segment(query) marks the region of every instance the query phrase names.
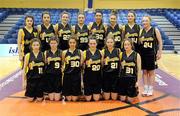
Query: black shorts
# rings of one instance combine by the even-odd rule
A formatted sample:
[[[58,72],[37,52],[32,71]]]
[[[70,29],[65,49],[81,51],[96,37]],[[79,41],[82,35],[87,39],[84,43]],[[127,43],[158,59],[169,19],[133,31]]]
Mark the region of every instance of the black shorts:
[[[81,73],[77,73],[67,74],[65,72],[63,79],[63,83],[62,94],[66,96],[77,96],[81,95]]]
[[[141,57],[142,63],[142,69],[145,70],[153,70],[158,68],[156,58],[156,54],[143,55],[142,53]]]
[[[30,97],[43,97],[43,80],[42,79],[44,78],[31,78],[27,79],[27,84],[25,94],[25,96]]]
[[[93,72],[93,74],[89,73],[86,73],[85,71],[84,76],[84,80],[83,78],[84,84],[84,94],[88,96],[89,95],[96,94],[100,94],[101,93],[102,83],[101,73],[94,74]]]
[[[45,85],[44,89],[45,87],[45,91],[43,92],[50,93],[61,93],[62,91],[62,75],[60,74],[61,75],[50,74],[46,74],[44,79],[45,83],[44,85]]]
[[[120,77],[119,82],[119,87],[118,91],[119,95],[131,97],[135,97],[139,94],[138,87],[136,87],[137,78],[131,77]]]
[[[102,86],[103,92],[105,92],[110,93],[108,92],[118,93],[118,86],[119,76],[116,72],[116,74],[112,72],[109,73],[105,72],[103,74],[102,82],[103,82]]]

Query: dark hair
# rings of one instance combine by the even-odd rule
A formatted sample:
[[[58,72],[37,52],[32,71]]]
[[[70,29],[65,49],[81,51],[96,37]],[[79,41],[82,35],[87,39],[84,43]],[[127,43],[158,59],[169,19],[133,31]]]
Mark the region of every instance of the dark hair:
[[[30,15],[26,15],[28,16],[25,16],[25,25],[26,27],[26,22],[27,18],[31,18],[33,20],[32,27],[34,27],[34,17]]]
[[[97,38],[96,40],[96,35],[94,34],[92,34],[88,36],[88,42],[89,44],[90,40],[95,40],[97,44],[98,42]]]
[[[78,37],[76,34],[72,34],[69,38],[68,41],[68,45],[70,41],[71,40],[75,40],[76,44],[76,48],[78,43],[77,41]]]
[[[45,14],[46,14],[50,16],[51,16],[49,12],[47,11],[46,11],[42,13],[42,19]]]
[[[40,50],[41,48],[41,43],[40,39],[36,38],[35,38],[31,40],[30,45],[29,47],[32,52],[32,45],[34,42],[38,42],[40,45]]]
[[[128,12],[128,14],[131,13],[133,14],[135,18],[134,21],[135,23],[136,19],[136,15],[135,11],[131,10]]]
[[[67,14],[69,17],[69,13],[65,11],[64,11],[60,14],[61,18],[64,14]]]
[[[51,41],[56,41],[59,45],[59,40],[56,38],[58,37],[52,36],[49,41],[49,45]]]
[[[123,47],[124,49],[124,45],[125,41],[129,41],[132,47],[132,49],[134,49],[134,45],[132,39],[128,38],[125,38],[123,41]]]
[[[114,8],[114,10],[112,10],[110,16],[114,15],[115,16],[117,17],[117,12]]]
[[[99,13],[103,16],[103,14],[100,10],[96,10],[95,12],[95,16],[98,12]]]

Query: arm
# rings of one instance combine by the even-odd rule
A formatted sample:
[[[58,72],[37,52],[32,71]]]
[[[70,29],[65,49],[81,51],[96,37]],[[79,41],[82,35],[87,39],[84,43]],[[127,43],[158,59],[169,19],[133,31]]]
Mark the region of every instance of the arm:
[[[157,52],[157,55],[156,56],[158,61],[161,57],[162,53],[162,47],[163,47],[161,35],[158,29],[157,28],[155,29],[156,37],[158,42],[159,48]]]
[[[47,58],[47,54],[46,56],[47,51],[44,52],[45,63],[48,63]]]
[[[29,60],[30,54],[29,52],[28,54],[26,54],[24,62],[23,73],[23,80],[22,78],[23,82],[23,89],[25,89],[26,85],[26,79],[27,81],[26,75],[27,71],[26,73],[27,69]]]
[[[126,39],[125,38],[125,26],[124,24],[121,28],[122,32],[122,40]]]
[[[80,50],[81,56],[81,58],[80,62],[81,66],[83,66],[84,60],[83,56],[84,58],[82,50]]]
[[[65,55],[67,51],[68,50],[64,50],[62,53],[62,73],[64,71],[65,65]]]
[[[72,26],[72,33],[76,34],[75,33],[75,26],[76,25]]]
[[[23,35],[23,30],[21,28],[18,33],[18,39],[17,40],[18,46],[19,60],[22,61],[23,61],[23,57],[24,55],[22,51],[22,47],[21,49],[22,45],[22,41]]]
[[[101,64],[103,68],[104,65],[104,50],[102,50],[101,52],[100,50],[101,56]]]
[[[136,78],[140,79],[142,77],[141,66],[141,58],[138,52],[137,54],[137,72],[138,76],[137,74],[138,77]],[[137,84],[138,86],[138,81]]]

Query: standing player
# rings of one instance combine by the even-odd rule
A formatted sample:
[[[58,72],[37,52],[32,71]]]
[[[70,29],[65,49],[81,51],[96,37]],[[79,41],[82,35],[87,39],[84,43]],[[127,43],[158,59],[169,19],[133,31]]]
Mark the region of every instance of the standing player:
[[[88,28],[86,24],[84,24],[85,19],[85,15],[81,13],[78,15],[78,24],[76,24],[73,28],[74,33],[77,34],[78,38],[78,48],[84,51],[85,50],[87,50],[88,46],[88,40],[89,32]]]
[[[62,94],[67,97],[65,98],[69,101],[77,101],[78,99],[78,97],[81,93],[81,71],[82,61],[83,55],[81,50],[77,49],[77,36],[73,35],[71,35],[68,41],[69,47],[70,48],[64,51],[62,56],[64,64],[64,70],[63,85],[63,89]]]
[[[143,96],[149,96],[153,95],[153,86],[155,79],[155,70],[157,67],[157,59],[158,61],[161,57],[162,51],[162,40],[161,35],[158,29],[156,28],[151,27],[151,18],[148,16],[146,16],[142,18],[143,28],[140,32],[140,40],[141,48],[140,52],[142,60],[143,77],[144,81],[144,89]]]
[[[105,25],[104,25],[102,20],[103,16],[102,12],[98,11],[96,11],[95,16],[95,22],[89,24],[89,29],[92,35],[94,35],[98,43],[97,48],[101,50],[104,46],[105,32],[106,34],[105,29]]]
[[[121,96],[120,100],[121,99],[123,101],[128,100],[129,102],[133,102],[134,98],[138,95],[138,86],[137,82],[139,77],[140,79],[141,75],[141,58],[139,54],[133,50],[133,43],[131,39],[125,39],[123,44],[124,48],[125,51],[120,54],[120,57],[122,68],[119,86],[119,93]]]
[[[30,47],[30,41],[33,39],[38,37],[38,32],[36,28],[34,28],[34,17],[32,16],[26,16],[25,19],[25,26],[21,29],[19,30],[18,35],[18,45],[19,59],[21,62],[23,67],[24,57],[28,52],[30,52],[29,45]]]
[[[139,36],[140,26],[139,25],[135,23],[136,17],[136,16],[135,12],[131,11],[130,10],[127,17],[128,21],[128,24],[124,25],[122,28],[123,35],[122,33],[122,35],[123,39],[128,38],[130,38],[133,42],[135,51],[138,52],[139,52],[139,47],[138,49],[139,44],[138,46],[139,40],[138,41]]]
[[[115,40],[113,35],[108,35],[108,37],[106,39],[106,45],[105,49],[102,50],[102,55],[104,60],[103,63],[104,67],[103,65],[103,86],[102,86],[104,94],[104,98],[105,100],[109,100],[111,98],[114,100],[116,100],[118,96],[118,85],[120,74],[120,49],[114,47],[115,45]]]
[[[62,52],[59,48],[58,50],[58,39],[55,37],[51,37],[51,39],[49,41],[50,46],[50,50],[45,51],[46,70],[45,75],[46,73],[45,82],[46,88],[45,92],[47,92],[51,101],[56,100],[54,101],[59,101],[60,99],[62,88],[62,73],[61,69],[62,65],[61,66],[62,58]]]
[[[40,50],[41,44],[39,39],[33,39],[30,44],[30,46],[31,52],[26,54],[24,64],[23,73],[23,77],[24,83],[23,83],[25,86],[26,82],[25,82],[27,79],[27,84],[25,94],[25,96],[27,96],[29,101],[33,101],[33,100],[37,99],[37,101],[42,101],[43,97],[43,83],[42,78],[44,71],[44,64],[45,66],[44,60],[44,56],[42,52]]]
[[[101,77],[102,61],[103,61],[102,56],[100,50],[99,50],[95,47],[97,47],[97,40],[92,38],[90,39],[89,40],[89,49],[85,51],[84,52],[84,64],[85,62],[84,77],[83,79],[84,83],[84,92],[86,101],[90,101],[93,97],[93,100],[98,101],[100,98],[102,82]]]
[[[54,36],[55,36],[55,26],[54,28],[53,24],[50,23],[51,19],[50,14],[49,12],[43,12],[42,15],[42,20],[43,24],[37,26],[37,27],[39,34],[42,46],[42,47],[41,49],[43,53],[45,50],[49,50],[50,48],[49,43],[49,39]]]
[[[58,36],[60,44],[59,44],[58,48],[62,50],[64,50],[68,49],[68,41],[72,33],[72,29],[70,24],[68,24],[69,18],[69,13],[64,11],[61,15],[61,23],[57,24],[56,25],[56,32]]]
[[[121,40],[122,36],[122,29],[121,29],[119,24],[117,24],[117,18],[116,13],[115,15],[114,13],[110,15],[110,25],[108,25],[106,32],[107,37],[109,35],[107,34],[112,34],[114,36],[115,42],[115,47],[117,48],[121,48],[122,38]]]

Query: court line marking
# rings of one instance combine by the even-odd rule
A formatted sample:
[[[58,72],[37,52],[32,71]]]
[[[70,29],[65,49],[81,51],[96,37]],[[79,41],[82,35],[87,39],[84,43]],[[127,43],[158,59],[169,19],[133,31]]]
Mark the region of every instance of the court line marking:
[[[153,112],[149,110],[142,107],[143,106],[138,106],[141,105],[152,102],[162,99],[168,96],[169,96],[169,94],[165,94],[161,96],[150,100],[148,100],[134,104],[129,103],[125,102],[126,103],[129,105],[125,107],[126,106],[120,107],[119,107],[111,109],[99,111],[91,113],[81,115],[79,116],[93,115],[102,114],[115,111],[120,110],[131,107],[135,107],[149,114],[154,114],[155,116],[157,115]]]
[[[155,112],[155,113],[159,114],[167,112],[180,111],[180,108],[173,108],[175,109],[170,109],[162,110]]]
[[[144,108],[141,106],[140,105],[146,104],[152,102],[157,101],[164,98],[169,96],[169,94],[165,94],[159,97],[144,101],[134,104],[129,103],[125,102],[123,102],[127,104],[126,106],[118,107],[111,109],[104,110],[90,113],[86,114],[79,115],[82,116],[86,116],[95,115],[102,114],[106,113],[120,110],[128,108],[133,107],[137,108],[149,114],[147,115],[150,116],[148,115],[153,115],[157,116],[158,113],[152,111]],[[6,98],[11,98],[22,99],[26,99],[26,97],[24,96],[9,96]]]

